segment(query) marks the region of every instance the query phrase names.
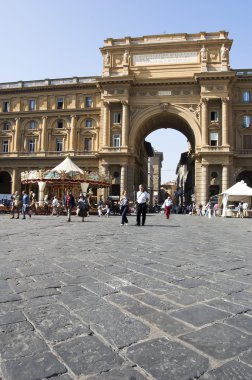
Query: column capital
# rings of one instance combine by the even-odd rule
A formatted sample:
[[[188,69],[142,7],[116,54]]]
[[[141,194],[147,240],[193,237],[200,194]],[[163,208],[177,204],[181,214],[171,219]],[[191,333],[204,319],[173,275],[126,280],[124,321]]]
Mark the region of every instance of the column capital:
[[[210,99],[205,97],[201,99],[201,104],[202,104],[206,105],[208,102],[209,100]]]
[[[75,114],[70,115],[71,118],[76,118],[78,116]]]
[[[104,107],[109,108],[110,104],[110,102],[106,100],[103,100],[103,103]]]
[[[21,119],[21,117],[18,117],[14,118],[15,122],[19,122]]]
[[[222,98],[221,99],[222,103],[227,103],[231,100],[230,99],[229,97],[224,97]]]
[[[128,100],[124,100],[120,102],[122,103],[121,104],[124,106],[128,106],[129,104]]]

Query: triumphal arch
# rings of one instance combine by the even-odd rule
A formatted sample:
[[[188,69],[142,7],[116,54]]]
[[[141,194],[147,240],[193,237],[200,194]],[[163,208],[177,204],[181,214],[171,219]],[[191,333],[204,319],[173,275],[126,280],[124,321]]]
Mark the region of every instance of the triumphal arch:
[[[251,140],[252,136],[250,117],[251,111],[250,96],[252,72],[231,70],[229,55],[232,42],[225,31],[215,33],[183,34],[146,36],[139,38],[107,39],[104,46],[101,50],[104,60],[102,77],[100,81],[103,121],[103,162],[109,165],[115,157],[111,158],[110,136],[117,127],[110,115],[122,106],[122,122],[121,126],[122,142],[121,149],[122,183],[132,187],[141,172],[142,142],[149,133],[161,128],[173,128],[183,133],[190,143],[190,153],[194,161],[195,194],[197,202],[206,203],[209,197],[211,187],[220,193],[236,181],[238,174],[245,172],[247,181],[252,181],[250,161],[252,150]]]
[[[134,38],[128,37],[118,39],[108,38],[101,49],[103,68],[100,76],[92,77],[79,77],[0,83],[0,192],[19,190],[21,171],[38,169],[47,169],[55,166],[62,160],[62,156],[69,155],[81,168],[111,175],[115,193],[119,193],[126,188],[132,198],[140,183],[147,183],[147,154],[145,139],[148,134],[160,128],[172,128],[184,133],[190,144],[189,154],[193,169],[193,194],[196,202],[205,204],[212,190],[217,193],[222,191],[242,178],[252,187],[252,105],[251,101],[252,79],[252,70],[234,69],[230,67],[230,51],[232,43],[226,31],[212,33],[157,35],[153,35]]]

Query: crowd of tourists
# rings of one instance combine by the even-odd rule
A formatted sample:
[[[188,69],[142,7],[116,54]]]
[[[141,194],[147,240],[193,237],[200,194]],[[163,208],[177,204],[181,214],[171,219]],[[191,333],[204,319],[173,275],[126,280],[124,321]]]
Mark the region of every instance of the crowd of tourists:
[[[124,190],[119,200],[115,204],[109,196],[104,202],[101,195],[97,203],[97,209],[98,217],[108,217],[112,214],[121,214],[121,226],[128,226],[128,220],[127,216],[133,212],[136,214],[136,226],[145,225],[148,206],[150,196],[146,191],[143,185],[141,184],[137,193],[134,207],[130,206],[128,195],[126,190]],[[61,214],[66,214],[69,223],[74,212],[84,223],[85,217],[89,216],[90,206],[89,200],[85,193],[80,194],[77,201],[69,190],[67,191],[63,198],[62,204],[55,194],[49,202],[49,195],[44,196],[43,206],[46,214],[50,214],[57,217]],[[35,193],[32,191],[28,194],[24,190],[20,195],[17,190],[11,197],[11,219],[19,219],[21,214],[22,219],[30,218],[37,213],[36,205],[38,204]],[[222,210],[217,203],[212,204],[211,200],[205,205],[192,203],[182,208],[181,213],[185,214],[211,217],[221,216]],[[165,200],[161,208],[162,211],[165,215],[166,219],[170,219],[170,214],[175,211],[172,199],[169,195]],[[237,212],[236,216],[240,218],[248,217],[248,211],[249,205],[245,202],[238,202],[234,205]]]
[[[55,194],[51,200],[48,195],[45,195],[43,203],[43,207],[44,211],[47,215],[51,214],[51,216],[59,216],[63,207],[64,212],[67,216],[67,221],[70,222],[73,212],[84,222],[85,218],[89,215],[90,205],[86,194],[82,193],[79,196],[78,200],[76,200],[70,191],[67,191],[63,198],[62,205]],[[26,219],[27,215],[30,218],[37,213],[36,207],[37,203],[35,193],[31,191],[28,195],[25,190],[20,194],[17,190],[15,193],[11,195],[11,219],[19,219],[21,214],[22,219]],[[104,202],[101,196],[97,204],[98,217],[106,216],[104,217],[108,217],[112,214],[121,214],[121,226],[128,225],[128,220],[127,216],[130,212],[129,201],[128,195],[126,190],[124,190],[119,200],[115,205],[109,198]],[[145,191],[143,185],[139,185],[139,191],[137,192],[136,201],[134,206],[134,210],[136,214],[136,226],[145,225],[147,209],[147,203],[149,202],[150,198],[149,194]]]

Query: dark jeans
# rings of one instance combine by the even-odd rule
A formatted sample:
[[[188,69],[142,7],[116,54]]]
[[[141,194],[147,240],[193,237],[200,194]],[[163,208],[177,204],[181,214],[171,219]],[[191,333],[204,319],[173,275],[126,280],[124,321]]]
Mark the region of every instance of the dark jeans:
[[[127,206],[122,206],[121,209],[121,213],[122,219],[121,224],[128,223],[127,215],[129,207],[126,205]]]
[[[136,210],[137,212],[137,225],[140,226],[141,218],[141,214],[142,216],[142,225],[145,225],[146,215],[147,207],[146,203],[141,203],[143,204],[137,204]]]

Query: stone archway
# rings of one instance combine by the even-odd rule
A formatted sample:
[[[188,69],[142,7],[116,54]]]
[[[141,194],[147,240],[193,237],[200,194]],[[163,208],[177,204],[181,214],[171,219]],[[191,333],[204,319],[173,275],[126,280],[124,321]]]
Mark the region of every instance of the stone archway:
[[[182,133],[190,143],[191,149],[191,153],[196,153],[201,145],[201,132],[198,119],[194,113],[193,113],[187,108],[177,105],[173,105],[165,103],[162,103],[158,105],[146,107],[142,110],[141,108],[132,115],[131,122],[131,126],[129,136],[129,146],[135,158],[134,169],[134,183],[129,184],[130,188],[137,188],[137,184],[142,182],[140,163],[143,143],[146,137],[152,132],[159,129],[173,129]],[[190,169],[191,177],[190,184],[187,184],[188,190],[188,194],[187,199],[189,199],[194,192],[195,180],[195,166],[194,161]]]
[[[242,171],[241,171],[236,178],[236,182],[238,182],[242,180],[250,187],[252,187],[252,171],[246,170]]]
[[[4,171],[1,171],[0,174],[0,194],[11,194],[11,185],[12,181],[11,176],[8,172]]]
[[[167,103],[162,103],[159,105],[148,107],[132,116],[129,138],[129,145],[134,151],[136,146],[139,146],[139,142],[143,140],[145,136],[154,131],[161,128],[170,128],[175,129],[184,134],[190,142],[194,153],[200,145],[201,147],[201,132],[199,122],[195,115],[186,108],[176,105],[171,105]]]

